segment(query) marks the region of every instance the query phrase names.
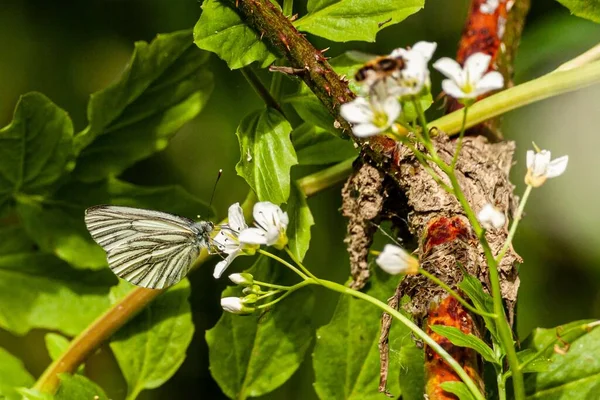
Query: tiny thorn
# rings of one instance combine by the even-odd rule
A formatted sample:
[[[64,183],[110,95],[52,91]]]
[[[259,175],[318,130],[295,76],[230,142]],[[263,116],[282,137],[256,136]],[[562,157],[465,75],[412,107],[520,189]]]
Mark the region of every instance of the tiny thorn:
[[[277,66],[273,65],[269,67],[269,71],[272,72],[276,72],[283,73],[283,74],[296,76],[303,75],[306,71],[305,69],[295,68],[290,67],[286,66]]]
[[[391,16],[389,19],[382,22],[379,22],[378,24],[378,28],[380,28],[384,25],[385,25],[392,21],[392,20]]]
[[[298,17],[298,16],[297,12],[296,14],[293,14],[290,18],[289,16],[289,21],[292,22],[296,21]]]
[[[322,55],[323,54],[329,50],[331,48],[329,47],[326,48],[319,51]]]

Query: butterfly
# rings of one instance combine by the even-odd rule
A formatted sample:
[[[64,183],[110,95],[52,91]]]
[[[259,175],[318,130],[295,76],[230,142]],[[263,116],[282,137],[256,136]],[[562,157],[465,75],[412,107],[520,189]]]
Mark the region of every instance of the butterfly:
[[[99,205],[88,208],[85,212],[85,223],[92,237],[107,253],[107,260],[110,268],[117,276],[139,286],[152,289],[162,289],[175,284],[185,277],[202,248],[212,251],[211,234],[215,225],[209,221],[196,222],[190,219],[163,212],[121,206]]]

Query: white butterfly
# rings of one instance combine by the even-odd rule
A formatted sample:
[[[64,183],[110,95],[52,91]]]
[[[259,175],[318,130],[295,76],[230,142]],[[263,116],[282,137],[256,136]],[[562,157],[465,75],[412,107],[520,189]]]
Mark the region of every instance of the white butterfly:
[[[202,248],[212,250],[210,235],[214,228],[213,222],[207,221],[194,222],[190,219],[158,211],[118,206],[100,205],[89,208],[85,211],[85,222],[92,237],[107,253],[107,259],[110,267],[115,274],[133,284],[147,288],[160,289],[173,285],[185,277],[195,259],[197,258]]]

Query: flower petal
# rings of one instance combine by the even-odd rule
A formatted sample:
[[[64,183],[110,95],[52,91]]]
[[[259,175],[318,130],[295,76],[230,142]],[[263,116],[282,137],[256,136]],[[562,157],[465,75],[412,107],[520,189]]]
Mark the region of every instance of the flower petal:
[[[565,171],[567,167],[568,161],[568,156],[562,156],[550,162],[547,169],[546,174],[547,178],[553,178],[562,175]]]
[[[349,122],[354,123],[367,123],[372,121],[373,117],[373,113],[371,109],[370,104],[364,97],[358,97],[350,102],[342,104],[340,108],[340,114],[343,118]]]
[[[416,273],[419,267],[417,260],[400,247],[395,245],[387,244],[377,258],[376,263],[386,272],[393,275],[403,273]]]
[[[488,230],[493,228],[498,229],[502,228],[505,224],[506,218],[504,214],[489,203],[487,203],[481,210],[477,215],[477,217],[483,227]]]
[[[240,205],[236,201],[236,203],[230,206],[228,210],[228,225],[234,232],[238,233],[242,230],[248,227],[246,223],[244,218],[243,211]]]
[[[547,150],[543,150],[540,152],[535,154],[532,170],[533,176],[545,176],[549,165],[551,160],[551,152]]]
[[[363,138],[369,137],[380,133],[383,131],[380,127],[374,126],[376,125],[372,124],[364,123],[366,124],[361,124],[355,125],[352,127],[352,131],[354,135],[358,137]]]
[[[267,244],[267,239],[266,235],[267,233],[265,230],[257,228],[247,228],[241,232],[238,238],[241,243],[261,245]]]
[[[501,73],[496,71],[492,71],[484,75],[483,78],[476,83],[475,90],[478,93],[477,96],[481,95],[490,91],[499,89],[503,88],[504,84],[504,79]]]
[[[460,86],[464,85],[464,76],[463,71],[460,65],[454,60],[448,57],[444,57],[436,61],[433,65],[433,67],[447,77],[456,82]]]
[[[526,154],[526,165],[527,169],[532,169],[535,159],[535,152],[532,150],[528,150]]]
[[[394,97],[388,97],[383,105],[384,111],[388,118],[387,127],[391,126],[394,122],[399,116],[401,112],[401,106],[399,101]]]
[[[460,99],[465,98],[470,98],[471,93],[468,95],[464,93],[461,89],[453,80],[447,79],[442,81],[442,88],[445,93],[450,96],[454,98]]]
[[[413,50],[421,54],[426,61],[430,60],[437,46],[437,43],[433,42],[420,41],[420,42],[415,43],[411,50]]]
[[[488,69],[491,61],[491,56],[484,53],[478,52],[468,57],[464,65],[464,70],[468,80],[474,85],[479,81]]]

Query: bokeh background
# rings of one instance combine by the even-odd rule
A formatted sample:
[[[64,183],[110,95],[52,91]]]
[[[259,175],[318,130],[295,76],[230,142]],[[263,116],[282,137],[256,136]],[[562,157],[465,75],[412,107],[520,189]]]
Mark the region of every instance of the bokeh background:
[[[525,261],[521,268],[522,282],[518,306],[518,334],[523,340],[534,327],[550,327],[575,319],[600,318],[600,163],[600,85],[540,102],[510,113],[504,117],[503,129],[506,137],[517,142],[516,164],[512,176],[518,193],[522,192],[525,154],[532,141],[558,155],[568,154],[571,162],[565,175],[534,191],[514,246]],[[77,131],[86,125],[86,106],[89,94],[105,87],[119,76],[132,52],[134,40],[150,40],[158,33],[192,28],[200,14],[200,3],[195,0],[92,0],[84,1],[2,0],[0,14],[0,127],[8,124],[19,96],[29,91],[41,91],[70,113]],[[232,72],[215,55],[207,66],[216,76],[216,87],[208,105],[197,118],[178,133],[165,151],[139,163],[124,174],[125,179],[138,184],[155,185],[178,183],[208,202],[217,171],[222,167],[224,175],[216,193],[215,207],[219,216],[224,215],[229,204],[243,199],[249,188],[233,169],[240,155],[235,133],[237,124],[246,113],[263,106],[239,72]],[[534,0],[516,62],[516,83],[523,82],[545,73],[600,41],[600,26],[573,16],[559,4],[550,0]],[[204,331],[214,325],[220,314],[218,299],[226,283],[213,281],[211,264],[192,275],[194,320],[196,332],[185,363],[172,379],[159,389],[142,393],[142,399],[188,398],[216,399],[224,397],[210,376]],[[379,33],[376,44],[357,43],[333,44],[316,37],[308,37],[320,48],[331,46],[330,56],[352,49],[381,54],[419,40],[435,41],[439,44],[435,57],[454,55],[469,1],[428,0],[425,10]],[[343,242],[345,223],[340,214],[340,187],[335,187],[308,200],[316,221],[306,263],[324,277],[344,282],[348,269]],[[43,331],[35,331],[23,337],[14,337],[0,330],[0,345],[24,360],[29,371],[37,377],[50,361],[43,344]],[[126,386],[107,347],[103,347],[88,363],[86,372],[115,399],[124,398]],[[292,379],[265,399],[316,399],[312,388],[313,372],[308,360]],[[335,306],[337,296],[323,291],[318,294],[314,325],[319,326],[327,322]],[[310,168],[295,168],[293,172],[297,177],[315,170]],[[433,73],[433,88],[439,88],[440,75]],[[305,7],[305,1],[295,0],[299,12]],[[242,269],[246,264],[236,261],[235,269]]]

